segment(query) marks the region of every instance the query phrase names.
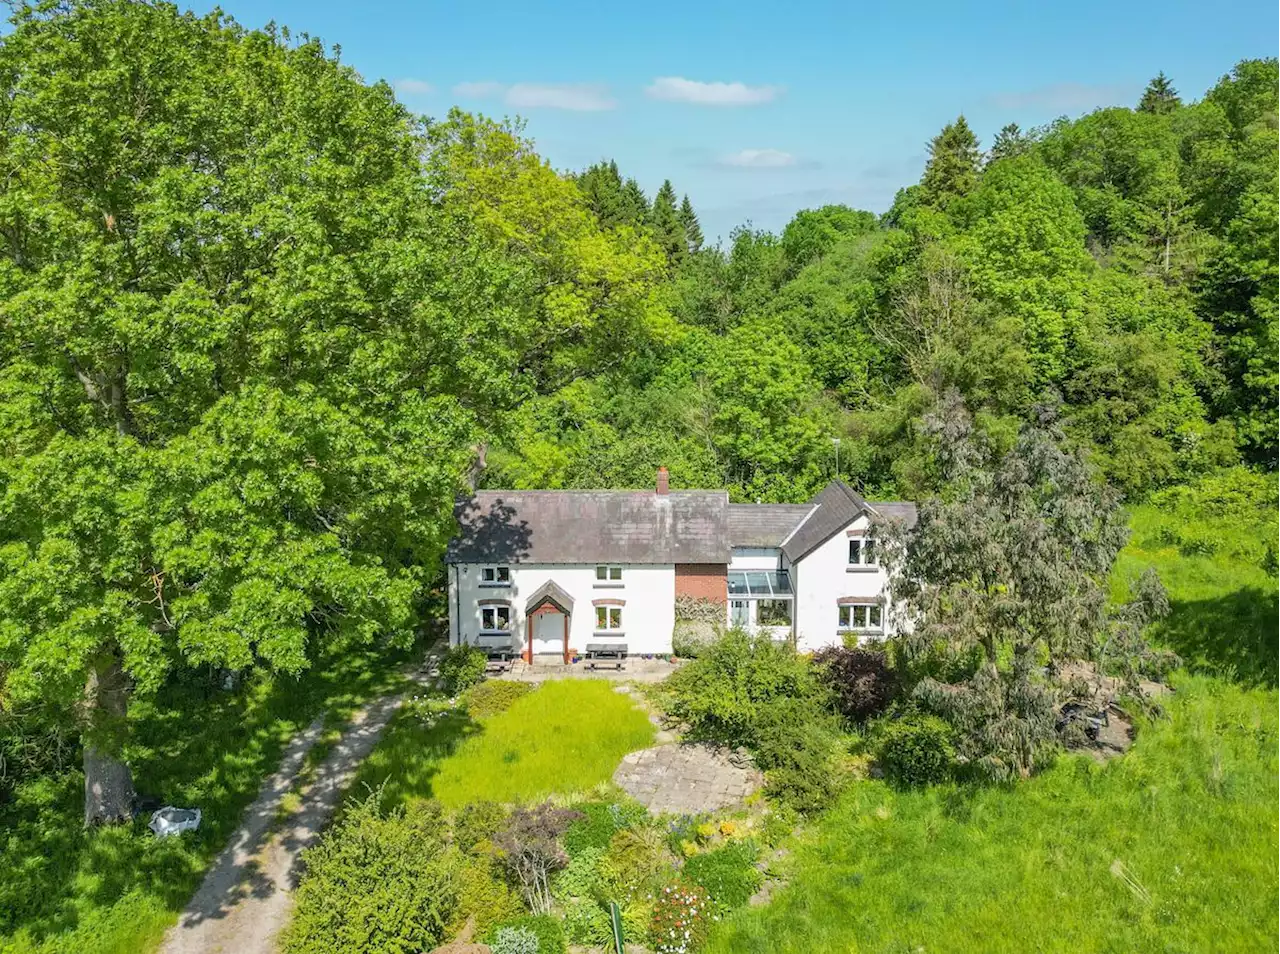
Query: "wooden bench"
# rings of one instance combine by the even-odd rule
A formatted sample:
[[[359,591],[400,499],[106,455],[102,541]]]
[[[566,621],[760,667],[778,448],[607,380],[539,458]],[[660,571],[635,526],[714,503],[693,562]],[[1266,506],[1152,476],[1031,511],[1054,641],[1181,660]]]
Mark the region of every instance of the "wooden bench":
[[[492,643],[486,644],[482,636],[475,644],[477,648],[484,652],[487,658],[485,673],[489,675],[500,674],[510,670],[516,653],[509,641],[498,643]]]
[[[627,643],[587,643],[586,648],[587,669],[597,669],[602,662],[612,662],[615,669],[620,670],[624,669],[628,653]]]

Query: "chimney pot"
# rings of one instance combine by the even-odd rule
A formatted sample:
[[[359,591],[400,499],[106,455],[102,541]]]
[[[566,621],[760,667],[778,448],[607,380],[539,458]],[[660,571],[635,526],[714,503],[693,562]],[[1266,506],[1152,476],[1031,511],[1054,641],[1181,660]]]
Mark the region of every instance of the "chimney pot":
[[[665,466],[660,466],[657,472],[656,487],[656,493],[660,495],[667,495],[669,492],[669,480],[668,471]]]

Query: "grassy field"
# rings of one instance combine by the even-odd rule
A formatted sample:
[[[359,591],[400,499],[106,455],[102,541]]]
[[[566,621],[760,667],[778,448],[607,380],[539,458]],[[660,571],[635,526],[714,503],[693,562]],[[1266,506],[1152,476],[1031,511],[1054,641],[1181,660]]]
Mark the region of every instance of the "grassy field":
[[[298,679],[254,680],[235,692],[224,692],[209,680],[194,676],[169,688],[154,700],[136,704],[130,713],[135,738],[129,754],[139,792],[172,804],[202,808],[202,827],[192,835],[158,841],[145,827],[146,817],[127,827],[85,831],[81,827],[83,777],[77,769],[20,783],[13,801],[0,808],[0,954],[138,954],[154,947],[198,885],[208,865],[229,836],[266,775],[273,770],[288,739],[322,713],[330,724],[338,724],[362,701],[403,684],[399,671],[405,655],[352,650]]]
[[[1136,744],[1127,756],[1100,767],[1083,756],[1066,757],[1043,775],[1012,788],[894,791],[878,781],[861,782],[796,840],[789,864],[791,883],[768,907],[741,912],[719,926],[708,950],[715,952],[1010,952],[1261,952],[1277,950],[1278,837],[1277,830],[1277,583],[1268,568],[1274,561],[1276,514],[1274,479],[1229,473],[1138,507],[1132,515],[1133,539],[1116,566],[1113,593],[1122,599],[1132,578],[1155,566],[1169,591],[1172,611],[1154,634],[1185,659],[1166,717],[1140,723]]]
[[[583,792],[609,779],[623,754],[651,745],[653,730],[646,716],[629,698],[602,681],[552,680],[516,702],[511,708],[485,719],[474,720],[462,709],[423,716],[423,709],[406,708],[362,767],[352,791],[384,786],[384,804],[390,806],[433,797],[452,809],[473,801],[533,802],[551,795]]]

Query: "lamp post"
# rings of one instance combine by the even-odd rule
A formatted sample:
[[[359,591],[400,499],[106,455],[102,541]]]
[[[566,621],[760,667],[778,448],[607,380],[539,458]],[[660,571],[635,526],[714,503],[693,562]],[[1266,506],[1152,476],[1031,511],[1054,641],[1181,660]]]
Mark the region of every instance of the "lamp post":
[[[839,453],[841,438],[835,437],[831,439],[835,449],[835,462],[836,480],[840,479]]]

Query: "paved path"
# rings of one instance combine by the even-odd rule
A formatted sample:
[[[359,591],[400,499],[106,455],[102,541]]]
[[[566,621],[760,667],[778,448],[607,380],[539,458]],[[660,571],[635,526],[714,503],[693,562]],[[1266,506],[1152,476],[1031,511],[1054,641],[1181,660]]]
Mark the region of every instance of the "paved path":
[[[629,794],[648,808],[651,813],[698,814],[714,812],[740,803],[763,784],[762,776],[742,753],[700,744],[680,744],[670,743],[628,754],[614,774],[613,780]]]
[[[300,853],[315,842],[322,828],[329,821],[358,765],[370,753],[388,722],[405,698],[403,694],[383,697],[365,705],[352,718],[341,739],[318,768],[313,782],[303,794],[302,807],[273,832],[272,824],[309,751],[323,733],[323,723],[320,719],[289,743],[279,770],[264,783],[257,797],[247,810],[242,824],[206,876],[200,888],[163,941],[159,954],[272,954],[276,937],[291,916],[293,891],[300,873]],[[420,683],[430,680],[425,668],[411,677]]]

